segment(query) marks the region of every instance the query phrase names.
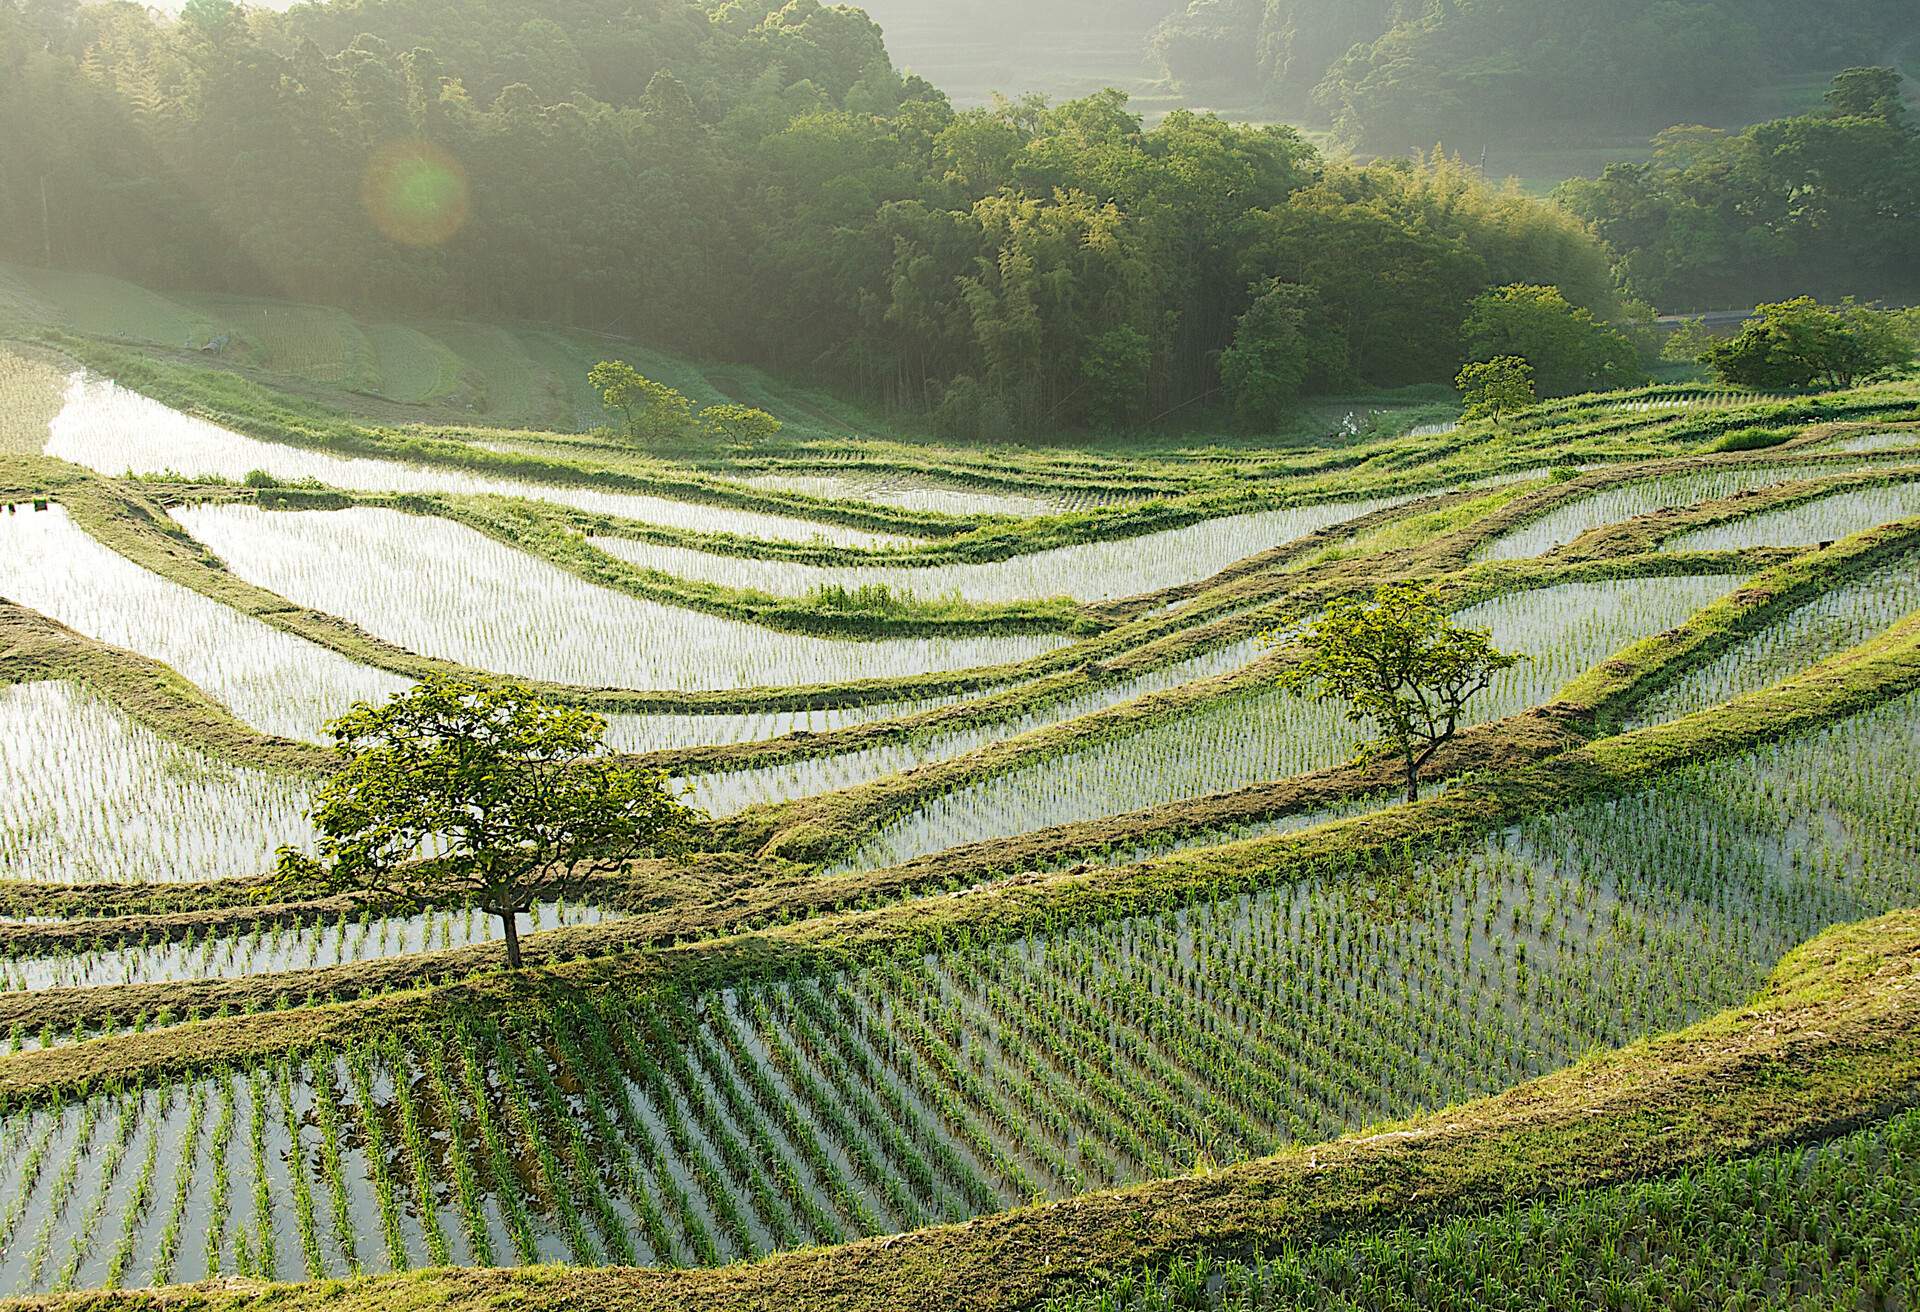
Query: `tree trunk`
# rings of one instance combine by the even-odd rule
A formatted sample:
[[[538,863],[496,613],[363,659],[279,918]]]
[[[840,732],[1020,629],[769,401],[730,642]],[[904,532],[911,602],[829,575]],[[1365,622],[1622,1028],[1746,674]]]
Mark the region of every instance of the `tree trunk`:
[[[523,966],[517,924],[517,912],[510,910],[498,913],[503,923],[508,970],[518,970]]]
[[[1414,757],[1410,754],[1406,759],[1406,788],[1407,800],[1409,804],[1418,802],[1419,798],[1418,766]]]

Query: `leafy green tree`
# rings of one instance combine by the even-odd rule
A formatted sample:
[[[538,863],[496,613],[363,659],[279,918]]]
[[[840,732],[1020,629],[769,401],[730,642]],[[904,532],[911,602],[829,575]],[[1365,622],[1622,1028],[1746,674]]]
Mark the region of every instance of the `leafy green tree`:
[[[1825,110],[1767,122],[1733,133],[1698,127],[1669,129],[1655,138],[1650,161],[1608,166],[1597,179],[1572,179],[1557,190],[1554,198],[1584,221],[1615,251],[1620,277],[1636,296],[1669,307],[1715,308],[1812,293],[1829,301],[1849,295],[1920,301],[1920,128],[1899,108],[1898,77],[1889,71],[1855,70],[1836,79]]]
[[[1717,339],[1704,325],[1700,319],[1683,319],[1661,344],[1661,360],[1678,364],[1697,364],[1703,355],[1716,344]]]
[[[722,403],[705,407],[698,414],[699,424],[707,436],[714,440],[747,445],[769,439],[781,431],[782,422],[765,410],[732,403]]]
[[[668,792],[664,774],[625,767],[604,750],[605,721],[585,710],[548,703],[523,686],[438,675],[378,705],[360,704],[328,726],[341,768],[321,785],[310,814],[320,837],[318,858],[284,847],[279,868],[288,882],[340,892],[363,892],[414,903],[451,899],[467,900],[502,922],[509,969],[522,965],[516,917],[541,901],[581,894],[596,874],[619,868],[641,854],[680,851],[701,819]]]
[[[1345,371],[1346,341],[1328,320],[1316,289],[1271,279],[1255,287],[1253,303],[1238,320],[1232,344],[1220,355],[1219,373],[1237,418],[1246,425],[1269,424],[1283,417],[1311,384],[1329,382]]]
[[[1912,362],[1915,349],[1896,316],[1851,302],[1826,307],[1807,296],[1789,301],[1761,305],[1739,334],[1706,350],[1701,359],[1724,383],[1763,389],[1804,388],[1817,384],[1840,389]]]
[[[601,361],[589,371],[588,382],[601,393],[604,404],[611,410],[619,410],[625,417],[627,436],[640,444],[657,447],[685,439],[692,430],[693,402],[675,389],[647,378],[623,361]]]
[[[1081,371],[1089,398],[1083,408],[1094,427],[1108,431],[1119,430],[1138,420],[1147,396],[1152,355],[1151,344],[1145,333],[1125,325],[1100,333],[1089,342],[1082,357]]]
[[[1517,355],[1534,365],[1539,391],[1550,396],[1623,387],[1646,381],[1647,375],[1639,364],[1639,351],[1625,334],[1597,320],[1588,309],[1571,304],[1557,287],[1515,284],[1484,293],[1472,302],[1461,333],[1470,359],[1485,360]]]
[[[1892,123],[1900,123],[1906,112],[1902,89],[1903,75],[1898,69],[1887,67],[1857,67],[1845,70],[1835,76],[1824,98],[1829,111],[1837,117],[1876,118]]]
[[[1335,600],[1300,640],[1305,656],[1278,676],[1281,689],[1306,693],[1315,700],[1343,703],[1350,722],[1371,724],[1381,739],[1363,755],[1397,759],[1403,769],[1407,801],[1418,801],[1420,772],[1458,733],[1467,704],[1490,685],[1496,675],[1527,658],[1497,651],[1488,633],[1454,625],[1429,586],[1389,583],[1378,588],[1370,602],[1352,597]]]
[[[1455,383],[1462,395],[1465,418],[1489,418],[1497,422],[1507,416],[1530,408],[1536,400],[1532,366],[1523,358],[1504,356],[1488,361],[1469,362],[1459,373]]]

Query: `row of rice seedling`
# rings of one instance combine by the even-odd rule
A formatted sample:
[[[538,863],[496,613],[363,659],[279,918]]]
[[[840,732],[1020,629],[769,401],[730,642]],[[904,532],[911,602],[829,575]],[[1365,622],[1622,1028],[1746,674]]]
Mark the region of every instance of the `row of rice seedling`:
[[[644,600],[584,582],[556,567],[449,521],[372,508],[271,513],[249,505],[202,506],[178,509],[174,517],[241,577],[304,605],[345,618],[407,649],[499,673],[593,686],[687,690],[838,682],[972,668],[1022,660],[1061,645],[1064,639],[1045,635],[1000,635],[859,641],[779,633],[750,623]]]
[[[1661,723],[1714,706],[1742,694],[1764,688],[1814,664],[1856,646],[1920,609],[1920,561],[1909,555],[1881,565],[1796,608],[1738,642],[1709,662],[1685,673],[1632,708],[1626,719],[1627,728]]]
[[[0,1123],[0,1276],[18,1290],[46,1289],[105,1268],[116,1236],[135,1235],[122,1278],[135,1283],[161,1267],[167,1197],[183,1197],[199,1231],[173,1241],[168,1276],[329,1274],[451,1262],[702,1263],[971,1215],[1029,1198],[1227,1162],[1495,1090],[1599,1048],[1682,1025],[1750,995],[1784,951],[1829,925],[1912,904],[1920,894],[1920,786],[1907,766],[1920,719],[1917,694],[1800,739],[1686,770],[1637,793],[1541,817],[1461,851],[1414,854],[1394,870],[1352,869],[1337,859],[1285,889],[1197,897],[1183,907],[1006,942],[956,935],[939,952],[880,961],[856,971],[644,1001],[583,995],[513,1022],[451,1018],[447,1029],[380,1036],[293,1069],[271,1064],[166,1092],[103,1091],[67,1109],[13,1108]],[[168,1183],[139,1184],[146,1118],[199,1108],[200,1128]]]
[[[1866,453],[1895,450],[1909,450],[1920,446],[1920,432],[1908,431],[1889,431],[1889,432],[1851,436],[1821,444],[1823,449],[1857,453]]]
[[[1872,1127],[1823,1144],[1705,1165],[1664,1178],[1512,1204],[1486,1215],[1297,1245],[1246,1263],[1193,1258],[1162,1270],[1123,1274],[1092,1290],[1047,1301],[1040,1312],[1434,1312],[1530,1312],[1542,1308],[1671,1309],[1899,1308],[1911,1305],[1920,1244],[1920,1112],[1906,1111]]]
[[[258,926],[240,933],[190,934],[183,939],[118,946],[91,945],[56,955],[0,959],[0,989],[70,988],[221,978],[312,969],[495,941],[502,933],[499,919],[473,908],[440,908],[405,916],[383,916],[364,911],[319,924]],[[522,935],[542,929],[600,923],[618,914],[586,903],[540,903],[517,917]]]
[[[700,532],[727,532],[769,540],[829,542],[836,545],[875,547],[908,543],[912,539],[766,513],[569,484],[535,483],[385,459],[341,456],[255,439],[178,412],[110,382],[75,374],[69,382],[66,403],[52,424],[45,452],[115,477],[128,473],[209,476],[237,482],[256,470],[288,483],[311,478],[337,488],[362,491],[501,495],[558,503],[584,510]]]
[[[1845,471],[1833,466],[1807,467],[1757,464],[1662,476],[1617,485],[1573,500],[1478,547],[1472,556],[1475,561],[1531,558],[1556,549],[1590,530],[1624,521],[1652,511],[1690,505],[1797,478]]]
[[[783,801],[853,787],[893,773],[961,755],[998,741],[1164,690],[1241,668],[1261,653],[1261,641],[1249,638],[1122,681],[1037,707],[1009,720],[934,733],[841,754],[786,761],[751,769],[695,776],[687,781],[692,801],[713,816],[729,816],[755,804]]]
[[[955,597],[977,603],[1064,596],[1090,601],[1137,595],[1209,577],[1235,563],[1328,526],[1415,499],[1405,496],[1322,504],[1225,516],[1142,536],[1059,547],[994,562],[911,567],[878,565],[829,566],[718,555],[681,547],[608,536],[590,537],[592,545],[642,567],[696,580],[779,595],[802,596],[822,588],[886,587],[896,593],[932,600]]]
[[[193,880],[262,872],[271,866],[274,851],[282,844],[305,845],[312,836],[304,816],[309,797],[307,781],[220,763],[167,741],[127,719],[96,695],[66,683],[44,682],[0,688],[0,869],[9,878],[68,882]]]
[[[836,868],[865,869],[893,865],[952,846],[1135,810],[1331,766],[1350,756],[1364,737],[1336,708],[1273,690],[1239,694],[1184,716],[1102,741],[939,796],[882,825]],[[1504,673],[1469,709],[1476,721],[1496,719],[1541,703],[1578,674],[1636,640],[1672,627],[1736,585],[1730,579],[1686,577],[1565,584],[1483,602],[1459,612],[1458,622],[1491,631],[1501,649],[1527,653],[1531,659]]]
[[[616,751],[646,753],[689,747],[757,742],[798,732],[819,733],[875,721],[903,717],[963,701],[964,694],[945,694],[939,696],[862,705],[789,710],[757,710],[730,714],[611,712],[602,714],[608,725],[606,740]]]
[[[323,724],[359,700],[381,700],[408,685],[409,680],[358,664],[333,651],[284,632],[135,565],[93,539],[57,503],[44,511],[0,514],[0,594],[110,645],[128,648],[170,666],[250,724],[267,733],[317,741]]]
[[[766,491],[797,493],[826,499],[865,502],[914,511],[926,511],[966,517],[1004,515],[1026,518],[1085,508],[1099,503],[1098,499],[1072,495],[1026,496],[946,484],[930,478],[893,473],[833,474],[819,473],[756,474],[738,479],[744,485]]]
[[[1766,546],[1810,546],[1841,539],[1870,528],[1920,515],[1920,480],[1853,490],[1680,534],[1660,544],[1663,551],[1714,551]]]

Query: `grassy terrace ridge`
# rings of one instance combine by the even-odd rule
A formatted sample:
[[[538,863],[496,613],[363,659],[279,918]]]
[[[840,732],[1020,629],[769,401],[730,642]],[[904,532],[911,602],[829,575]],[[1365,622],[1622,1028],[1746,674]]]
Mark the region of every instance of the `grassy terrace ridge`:
[[[273,1010],[293,985],[264,976],[201,1002],[248,1012],[0,1057],[0,1103],[66,1097],[116,1082],[136,1085],[233,1063],[306,1053],[400,1025],[427,1023],[471,1006],[486,1014],[536,1005],[542,997],[584,989],[652,995],[834,970],[903,951],[924,950],[961,933],[998,940],[1081,921],[1102,921],[1178,904],[1185,899],[1281,886],[1334,868],[1357,876],[1396,868],[1410,849],[1467,841],[1547,809],[1624,792],[1675,767],[1775,741],[1920,688],[1920,618],[1917,614],[1881,636],[1780,683],[1686,718],[1595,742],[1510,771],[1467,778],[1440,795],[1294,833],[1240,841],[1111,868],[1025,875],[872,909],[811,916],[803,905],[767,909],[761,928],[662,947],[650,952],[569,961],[508,976],[495,974],[341,1002]],[[118,994],[130,1013],[162,1005],[157,995],[136,991]],[[363,964],[364,980],[392,983],[390,960]],[[859,895],[847,880],[826,880],[840,906]],[[110,987],[88,991],[102,1014],[115,1011]],[[697,922],[675,910],[676,939],[698,930]]]
[[[1829,1139],[1885,1119],[1920,1102],[1920,912],[1906,911],[1828,931],[1787,956],[1752,1002],[1677,1032],[1638,1042],[1488,1098],[1205,1173],[1088,1194],[966,1222],[713,1269],[564,1268],[445,1270],[300,1285],[229,1284],[24,1299],[6,1305],[22,1309],[242,1312],[246,1309],[458,1308],[785,1309],[801,1305],[827,1312],[889,1312],[907,1309],[1013,1312],[1089,1284],[1106,1271],[1158,1264],[1198,1253],[1238,1257],[1343,1233],[1364,1233],[1678,1172],[1689,1166]]]
[[[1208,580],[1170,589],[1172,610],[1147,610],[1134,619],[1023,662],[958,672],[822,686],[677,693],[585,688],[533,681],[546,695],[607,710],[676,711],[811,708],[980,691],[1028,679],[1066,681],[1075,672],[1095,678],[1150,668],[1127,658],[1137,648],[1170,662],[1204,649],[1195,639],[1229,642],[1270,622],[1246,609],[1301,594],[1312,576],[1280,577],[1286,566],[1378,525],[1447,508],[1466,493],[1455,493],[1384,510],[1309,534],[1238,563]],[[237,578],[164,515],[165,501],[194,494],[162,484],[114,482],[57,461],[30,457],[11,488],[0,484],[0,498],[42,495],[58,499],[89,534],[134,563],[251,616],[367,665],[413,677],[440,671],[487,677],[486,672],[405,651],[331,615],[304,608]],[[1508,527],[1600,487],[1693,465],[1687,462],[1662,462],[1649,473],[1612,469],[1529,494],[1422,549],[1401,550],[1339,564],[1346,589],[1366,586],[1372,578],[1460,568],[1474,546]],[[1898,467],[1782,486],[1676,515],[1658,535],[1642,529],[1599,550],[1564,548],[1547,559],[1592,559],[1638,546],[1649,548],[1668,533],[1737,513],[1755,513],[1838,489],[1896,480],[1909,472]],[[883,722],[859,735],[818,735],[750,748],[740,754],[700,752],[661,758],[661,766],[711,769],[829,752],[954,722],[933,719],[911,723]],[[1663,555],[1635,567],[1647,570],[1730,568],[1703,556]],[[1051,687],[1011,695],[987,713],[1020,709],[1056,695]],[[1771,561],[1764,550],[1743,555],[1748,565]],[[1230,622],[1196,629],[1198,621],[1225,614]],[[282,751],[269,745],[261,759],[276,760]],[[213,495],[241,495],[220,488]]]
[[[764,493],[651,461],[645,471],[504,453],[404,430],[373,429],[312,406],[300,406],[230,373],[194,365],[169,364],[95,343],[67,340],[68,351],[116,381],[168,405],[270,441],[489,473],[652,493],[940,539],[918,547],[867,550],[643,528],[652,540],[673,541],[707,550],[823,564],[874,562],[905,564],[984,563],[1076,543],[1129,538],[1225,515],[1300,503],[1302,492],[1276,493],[1252,472],[1298,476],[1391,475],[1469,450],[1469,439],[1478,439],[1472,471],[1448,471],[1403,487],[1381,484],[1366,491],[1422,490],[1445,479],[1519,470],[1541,444],[1537,433],[1506,433],[1475,423],[1442,440],[1397,436],[1311,458],[1248,467],[1244,459],[1188,492],[1143,504],[1017,520],[944,516],[786,493]],[[1633,433],[1640,440],[1620,447],[1591,441],[1582,458],[1616,460],[1706,451],[1725,434],[1765,422],[1779,426],[1784,441],[1803,426],[1879,417],[1890,422],[1920,418],[1915,387],[1905,383],[1685,415],[1654,425],[1636,415],[1554,430],[1556,454],[1548,463],[1568,463],[1565,442]]]
[[[1791,608],[1920,543],[1920,520],[1868,531],[1826,549],[1791,556],[1670,633],[1648,639],[1575,680],[1546,709],[1471,730],[1431,771],[1438,778],[1506,759],[1536,760],[1577,740],[1582,728],[1623,708]],[[138,722],[221,757],[270,768],[325,769],[333,760],[322,748],[265,737],[239,723],[197,688],[145,657],[113,649],[17,607],[0,608],[0,682],[69,677],[101,690]],[[1056,861],[1124,842],[1268,819],[1371,793],[1383,785],[1380,771],[1341,767],[1140,812],[1062,826],[909,862],[903,886],[996,874],[1022,863]],[[217,924],[286,923],[321,918],[340,909],[333,900],[297,903],[302,913],[263,905],[264,890],[248,879],[205,883],[71,889],[0,883],[0,906],[7,914],[106,915],[122,922],[87,931],[107,939],[168,938]],[[923,732],[991,722],[1088,686],[1088,678],[1071,673],[971,703],[814,735],[791,735],[756,744],[694,748],[630,758],[658,768],[742,766],[795,757],[818,743],[847,751]],[[731,826],[740,841],[767,844],[766,830],[785,821],[811,824],[822,810],[839,824],[841,845],[873,821],[878,806],[897,806],[978,774],[980,751],[956,758],[951,768],[915,771],[801,803],[759,808]],[[1004,769],[1045,754],[1113,722],[1171,713],[1161,694],[1030,732],[1012,746],[981,749]],[[65,938],[59,931],[16,926],[0,930],[6,941],[25,944]],[[1595,575],[1589,565],[1559,569],[1538,585]],[[1194,690],[1204,697],[1246,681],[1227,674]],[[1475,571],[1508,583],[1514,568],[1482,566]],[[1125,668],[1099,672],[1096,682],[1119,677]],[[1688,557],[1668,556],[1648,560],[1688,563]],[[724,890],[705,886],[709,899]],[[1254,617],[1236,622],[1246,632]]]
[[[691,936],[720,935],[996,881],[1032,879],[1036,872],[1144,839],[1190,836],[1379,795],[1393,785],[1389,767],[1344,765],[1220,794],[951,849],[867,874],[814,879],[793,863],[805,842],[822,843],[814,831],[785,832],[751,859],[711,852],[689,867],[651,861],[602,884],[599,900],[634,914],[615,922],[538,932],[526,940],[530,960],[552,964],[666,946]],[[1797,604],[1920,543],[1920,520],[1872,531],[1774,569],[1665,634],[1645,640],[1580,677],[1545,706],[1469,730],[1427,771],[1433,779],[1468,776],[1457,791],[1471,806],[1484,780],[1577,748],[1602,715],[1610,716]],[[0,994],[0,1027],[50,1024],[119,1025],[162,1013],[177,1017],[276,1006],[311,998],[347,999],[500,969],[503,949],[488,944],[234,981],[210,980]],[[104,923],[0,928],[0,943],[15,954],[81,943],[150,942],[258,924],[314,923],[345,909],[340,899],[274,900],[257,885],[223,882],[156,890],[157,908]],[[0,905],[17,913],[138,906],[139,890],[58,891],[49,903],[18,885],[0,888]],[[935,767],[818,800],[872,824],[871,799],[943,784]],[[1328,826],[1335,835],[1365,836],[1404,807]],[[1261,852],[1291,850],[1287,836],[1249,841]],[[978,765],[977,752],[954,762],[961,776]],[[1895,631],[1920,636],[1920,616]]]

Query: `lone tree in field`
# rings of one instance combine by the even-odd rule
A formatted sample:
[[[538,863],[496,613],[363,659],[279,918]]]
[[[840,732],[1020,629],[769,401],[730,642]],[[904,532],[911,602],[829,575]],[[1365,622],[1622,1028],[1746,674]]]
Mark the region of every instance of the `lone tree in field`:
[[[685,439],[692,432],[693,401],[673,388],[645,377],[624,361],[601,361],[589,371],[588,381],[600,394],[606,407],[624,415],[627,436],[637,444],[659,446]]]
[[[766,440],[776,435],[782,428],[781,421],[762,409],[731,403],[720,403],[705,407],[699,412],[698,419],[703,431],[712,440],[747,445]]]
[[[1525,359],[1515,356],[1502,356],[1490,360],[1470,362],[1459,373],[1455,381],[1464,401],[1464,416],[1469,419],[1490,418],[1497,423],[1507,416],[1530,408],[1537,400],[1533,368]]]
[[[678,851],[700,817],[667,792],[665,775],[621,766],[604,749],[605,722],[589,711],[546,703],[525,687],[435,676],[379,705],[360,704],[328,726],[343,767],[320,788],[311,815],[319,835],[319,859],[282,848],[279,866],[284,877],[337,892],[367,892],[413,903],[464,899],[502,920],[509,969],[522,965],[516,917],[541,901],[581,894],[592,877],[648,852]]]
[[[1407,801],[1418,801],[1420,771],[1458,731],[1467,702],[1490,685],[1494,676],[1527,658],[1497,651],[1486,632],[1456,627],[1440,607],[1433,589],[1420,585],[1390,584],[1379,587],[1370,603],[1349,597],[1334,602],[1301,640],[1306,656],[1278,678],[1282,689],[1303,691],[1316,700],[1344,702],[1349,721],[1374,725],[1382,739],[1367,755],[1392,756],[1403,764]]]

